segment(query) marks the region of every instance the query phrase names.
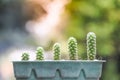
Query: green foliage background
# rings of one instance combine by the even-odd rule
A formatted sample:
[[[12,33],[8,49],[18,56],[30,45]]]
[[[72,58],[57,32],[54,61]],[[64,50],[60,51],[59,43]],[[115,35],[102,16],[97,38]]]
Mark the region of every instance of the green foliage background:
[[[72,0],[72,2],[66,6],[66,11],[69,15],[70,17],[68,26],[65,31],[66,36],[72,36],[76,37],[78,41],[79,53],[81,54],[78,54],[84,58],[82,59],[86,59],[86,34],[89,32],[95,32],[97,37],[97,49],[98,59],[101,57],[107,60],[107,63],[105,63],[104,71],[103,75],[102,80],[120,80],[120,76],[119,78],[120,72],[120,60],[119,62],[120,58],[119,59],[120,55],[120,0]],[[110,78],[111,77],[113,78]]]

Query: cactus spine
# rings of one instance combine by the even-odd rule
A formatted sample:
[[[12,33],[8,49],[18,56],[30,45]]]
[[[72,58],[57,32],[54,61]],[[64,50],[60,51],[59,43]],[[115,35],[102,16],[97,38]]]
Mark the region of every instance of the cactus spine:
[[[59,43],[55,43],[53,47],[53,49],[54,53],[53,51],[54,56],[54,60],[60,60],[60,44]]]
[[[25,61],[29,60],[29,54],[27,53],[23,53],[21,57],[23,58],[21,59]]]
[[[96,36],[94,32],[89,32],[87,35],[87,54],[88,60],[94,60],[96,57]]]
[[[42,47],[38,47],[37,49],[36,56],[36,60],[44,60],[43,54],[44,50]]]
[[[70,60],[76,60],[77,58],[77,41],[74,37],[70,37],[68,40],[68,48]]]

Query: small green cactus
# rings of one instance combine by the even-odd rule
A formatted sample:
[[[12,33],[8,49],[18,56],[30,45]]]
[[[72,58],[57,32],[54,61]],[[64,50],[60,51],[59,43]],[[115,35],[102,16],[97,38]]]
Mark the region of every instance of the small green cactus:
[[[29,54],[27,53],[23,53],[21,57],[23,58],[21,59],[26,61],[29,60]]]
[[[76,60],[78,55],[77,54],[77,41],[74,37],[70,37],[68,40],[68,48],[70,60]]]
[[[55,43],[53,47],[53,49],[54,53],[53,51],[54,56],[54,60],[60,60],[60,44],[59,43]]]
[[[96,57],[96,36],[94,32],[89,32],[87,35],[87,54],[88,60],[94,60]]]
[[[38,47],[37,49],[36,56],[36,60],[44,60],[43,54],[44,50],[42,47]]]

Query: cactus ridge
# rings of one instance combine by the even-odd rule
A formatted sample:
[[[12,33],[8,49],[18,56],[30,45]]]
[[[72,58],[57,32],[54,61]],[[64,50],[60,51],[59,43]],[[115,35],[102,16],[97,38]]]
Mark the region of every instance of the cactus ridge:
[[[70,37],[68,40],[68,48],[70,60],[76,60],[77,58],[77,41],[74,37]]]
[[[91,32],[90,31],[87,35],[87,56],[89,60],[94,60],[96,57],[96,37],[95,33]]]
[[[44,60],[43,54],[44,50],[42,47],[38,47],[36,51],[37,51],[36,54],[36,60]]]
[[[54,60],[60,60],[60,44],[59,43],[55,43],[53,47]]]
[[[26,61],[29,60],[29,54],[27,53],[23,53],[21,57],[23,58],[21,59]]]

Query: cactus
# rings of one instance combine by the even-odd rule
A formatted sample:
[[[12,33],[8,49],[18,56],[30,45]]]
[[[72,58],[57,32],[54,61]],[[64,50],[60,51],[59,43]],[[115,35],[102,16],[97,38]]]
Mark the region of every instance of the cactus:
[[[26,61],[29,60],[29,54],[27,53],[23,53],[21,57],[23,58],[21,59]]]
[[[37,49],[36,56],[36,60],[44,60],[43,54],[44,50],[42,47],[38,47]]]
[[[77,41],[74,37],[70,37],[68,40],[68,48],[70,60],[76,60],[77,58]]]
[[[96,57],[96,36],[94,32],[89,32],[87,35],[87,56],[88,60],[94,60]]]
[[[54,56],[54,60],[60,60],[60,44],[59,43],[55,43],[53,47],[53,49],[54,53],[53,51]]]

